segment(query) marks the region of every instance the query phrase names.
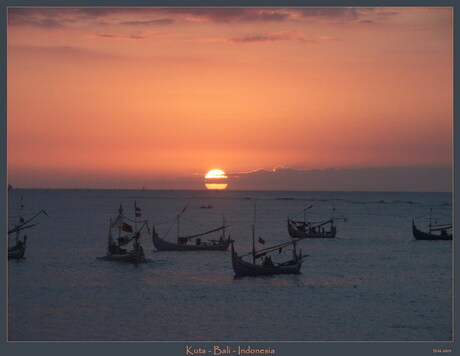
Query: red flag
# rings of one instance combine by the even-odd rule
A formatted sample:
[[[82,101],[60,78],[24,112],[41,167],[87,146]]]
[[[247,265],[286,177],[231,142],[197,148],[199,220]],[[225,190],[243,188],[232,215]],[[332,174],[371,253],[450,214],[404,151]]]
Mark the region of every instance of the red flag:
[[[262,244],[265,244],[265,240],[260,237],[259,236],[258,242]]]
[[[122,230],[126,232],[131,233],[133,232],[132,226],[124,222],[123,221]]]
[[[137,211],[136,210],[135,216],[137,217],[141,217],[141,213]],[[140,209],[139,208],[139,210],[140,210]]]

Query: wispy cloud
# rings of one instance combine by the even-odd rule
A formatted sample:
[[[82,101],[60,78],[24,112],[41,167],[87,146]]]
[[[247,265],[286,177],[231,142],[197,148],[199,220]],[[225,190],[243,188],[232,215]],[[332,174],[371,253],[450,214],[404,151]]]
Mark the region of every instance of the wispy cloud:
[[[147,38],[141,33],[136,33],[138,34],[134,34],[127,36],[130,38],[128,39],[137,40],[142,40]]]
[[[290,21],[342,22],[369,24],[385,20],[398,14],[397,10],[390,8],[338,7],[269,8],[237,7],[216,7],[212,8],[200,7],[185,8],[137,7],[126,7],[120,8],[114,7],[76,8],[68,7],[46,8],[28,8],[14,7],[8,9],[8,24],[14,26],[26,25],[50,28],[69,26],[77,22],[95,23],[100,25],[111,24],[130,26],[152,26],[169,25],[180,21],[184,22],[205,21],[217,23],[277,22]]]
[[[105,60],[111,58],[116,58],[117,56],[103,52],[94,51],[81,48],[77,47],[67,46],[51,46],[47,47],[41,46],[9,46],[8,50],[12,52],[22,52],[27,54],[36,56],[39,55],[46,56],[59,57],[78,60],[87,59],[98,59]]]
[[[369,7],[343,7],[321,8],[315,8],[303,8],[298,10],[299,15],[304,19],[312,21],[332,22],[336,23],[338,22],[342,23],[344,22],[353,23],[372,24],[386,19],[399,14],[399,12],[391,8]]]
[[[82,24],[111,25],[141,26],[168,25],[175,22],[175,18],[165,18],[157,8],[138,8],[134,7],[130,8],[74,8],[70,7],[42,8],[29,8],[13,7],[8,9],[8,24],[12,26],[22,26],[27,25],[41,27],[68,27],[78,23]]]
[[[282,9],[252,8],[247,8],[241,7],[239,8],[167,8],[159,9],[159,11],[174,15],[187,15],[186,19],[198,18],[214,22],[222,23],[235,22],[267,21],[283,21],[289,18],[291,14],[288,10]]]
[[[452,182],[452,169],[448,167],[401,167],[342,169],[307,170],[278,167],[272,170],[261,169],[249,172],[229,174],[229,188],[234,189],[253,189],[270,190],[274,189],[285,190],[327,190],[360,191],[364,190],[375,191],[450,191]]]
[[[262,34],[258,34],[236,37],[210,38],[201,38],[187,41],[195,41],[211,43],[219,43],[242,44],[256,44],[261,43],[284,42],[292,42],[294,41],[306,43],[335,42],[340,41],[340,39],[333,37],[328,36],[324,36],[310,37],[304,34],[299,31],[280,31],[282,32],[277,32]]]
[[[202,19],[214,22],[268,22],[297,21],[301,20],[316,21],[362,23],[374,23],[378,21],[382,21],[390,17],[397,15],[398,11],[390,8],[340,7],[306,7],[296,8],[292,7],[284,8],[243,8],[164,8],[158,10],[173,15],[187,15],[197,19]]]
[[[121,35],[110,33],[97,33],[89,36],[87,37],[99,39],[118,40],[143,40],[147,38],[142,32],[132,34],[128,35]]]
[[[290,41],[293,39],[288,35],[253,35],[255,36],[236,37],[228,38],[227,41],[233,43],[254,43],[267,42],[286,41]]]
[[[140,21],[124,21],[119,23],[120,25],[137,26],[141,26],[160,25],[164,25],[171,24],[175,22],[175,20],[171,18],[162,18],[164,19],[159,19]]]

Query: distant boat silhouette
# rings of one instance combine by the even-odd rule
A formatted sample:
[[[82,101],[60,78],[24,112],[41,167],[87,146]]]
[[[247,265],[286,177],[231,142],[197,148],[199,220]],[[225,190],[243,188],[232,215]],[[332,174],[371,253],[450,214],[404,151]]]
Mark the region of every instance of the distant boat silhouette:
[[[432,224],[432,209],[430,209],[430,217],[429,230],[428,232],[424,232],[418,229],[415,224],[412,218],[412,230],[414,238],[418,240],[452,240],[453,238],[452,233],[449,233],[448,230],[452,229],[452,224]],[[440,232],[437,234],[432,232]]]
[[[289,235],[294,238],[334,238],[336,235],[336,227],[334,224],[334,218],[332,217],[328,220],[317,222],[313,222],[307,221],[306,211],[313,206],[304,209],[304,221],[297,221],[289,218],[289,216],[287,220],[288,228]],[[324,230],[324,226],[330,224],[329,230]]]
[[[179,236],[179,221],[180,217],[185,211],[187,207],[184,207],[181,213],[177,215],[175,222],[177,222],[177,242],[170,242],[160,238],[156,231],[154,226],[152,226],[152,239],[154,247],[159,251],[195,251],[218,250],[224,251],[227,250],[231,241],[230,236],[225,237],[225,230],[226,226],[225,222],[220,226],[216,228],[205,232],[187,236]],[[223,232],[218,240],[211,240],[203,241],[201,237],[219,231]],[[194,238],[195,244],[190,243]]]
[[[37,225],[37,223],[29,224],[40,215],[43,213],[47,215],[46,211],[42,210],[30,218],[25,220],[22,214],[22,210],[24,206],[21,197],[21,202],[19,222],[12,229],[8,230],[8,259],[21,259],[25,256],[27,235],[24,234],[22,240],[20,236],[22,231]],[[10,247],[10,235],[15,234],[15,245]]]
[[[145,262],[145,255],[142,247],[140,243],[141,232],[145,226],[148,230],[148,220],[140,221],[130,219],[123,215],[123,208],[121,203],[117,215],[114,220],[110,219],[108,242],[106,257],[108,260],[139,263],[140,262]],[[112,235],[112,229],[118,229],[118,236],[115,241]],[[140,217],[140,209],[135,205],[135,217]],[[135,226],[134,228],[125,221],[133,221]],[[132,243],[132,249],[122,248]],[[137,222],[141,223],[139,228],[137,228]]]
[[[256,251],[255,246],[255,211],[254,213],[254,223],[252,227],[252,251],[244,255],[240,256],[235,252],[233,242],[231,243],[232,261],[232,266],[236,276],[261,276],[283,274],[296,274],[300,272],[303,258],[308,256],[302,256],[302,253],[297,254],[295,240],[269,247]],[[281,252],[283,248],[284,248],[293,245],[293,256],[292,260],[280,263],[273,262],[269,254],[276,251]],[[252,262],[243,260],[244,256],[252,256]],[[261,264],[256,263],[257,259],[264,257],[264,258]],[[265,243],[265,239],[259,238],[259,243]]]
[[[232,257],[232,265],[236,276],[260,276],[265,275],[288,274],[296,274],[300,272],[302,261],[302,259],[307,256],[302,256],[301,252],[297,255],[295,242],[290,242],[283,244],[277,245],[257,251],[254,250],[251,252],[242,256],[238,256],[234,249],[233,241],[231,245]],[[276,251],[288,246],[294,244],[293,259],[282,263],[276,263],[272,261],[270,256],[267,256],[268,253]],[[241,258],[248,255],[253,255],[253,262],[246,261]],[[256,259],[265,256],[265,258],[261,264],[256,264]]]

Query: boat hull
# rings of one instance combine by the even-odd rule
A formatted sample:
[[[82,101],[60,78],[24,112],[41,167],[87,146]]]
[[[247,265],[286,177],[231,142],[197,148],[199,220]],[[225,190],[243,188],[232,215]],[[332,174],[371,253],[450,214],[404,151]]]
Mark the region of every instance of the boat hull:
[[[24,257],[25,253],[25,247],[21,244],[22,245],[17,245],[13,247],[8,249],[8,259],[20,259]]]
[[[312,233],[305,231],[299,230],[295,225],[289,218],[288,221],[288,231],[290,236],[294,238],[335,238],[336,234],[336,229],[335,227],[330,231],[322,233]]]
[[[236,276],[258,276],[284,274],[296,274],[300,273],[302,262],[301,258],[297,258],[297,259],[284,264],[279,265],[267,266],[259,265],[255,264],[245,261],[235,253],[233,253],[232,258],[232,265]]]
[[[223,241],[219,243],[213,244],[190,245],[184,244],[178,244],[166,241],[159,238],[158,234],[154,234],[152,238],[153,244],[155,248],[159,251],[224,251],[228,249],[231,240],[229,239]]]
[[[412,222],[412,229],[413,235],[416,240],[452,240],[453,238],[452,234],[441,235],[437,235],[424,232],[419,230],[416,226],[413,220]]]
[[[126,262],[131,262],[136,263],[143,262],[145,261],[145,257],[144,253],[142,249],[139,249],[125,253],[118,254],[116,253],[111,253],[113,254],[107,253],[105,257],[109,260],[115,261]]]

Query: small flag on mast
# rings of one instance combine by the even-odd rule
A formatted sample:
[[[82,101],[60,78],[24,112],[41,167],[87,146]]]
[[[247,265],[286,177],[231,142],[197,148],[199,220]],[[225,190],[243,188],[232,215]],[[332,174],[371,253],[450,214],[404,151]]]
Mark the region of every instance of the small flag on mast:
[[[126,232],[131,233],[133,232],[132,226],[124,222],[123,221],[122,230]]]

